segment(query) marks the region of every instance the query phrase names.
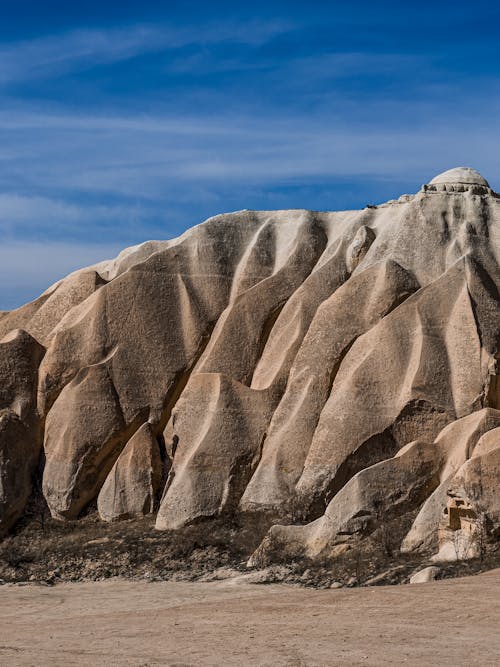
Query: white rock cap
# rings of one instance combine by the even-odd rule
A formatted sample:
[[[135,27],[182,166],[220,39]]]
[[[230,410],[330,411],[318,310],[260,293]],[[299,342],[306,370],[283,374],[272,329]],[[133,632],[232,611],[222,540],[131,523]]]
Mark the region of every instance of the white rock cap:
[[[430,181],[429,185],[442,184],[454,184],[477,185],[485,187],[490,187],[487,181],[481,175],[478,171],[467,167],[458,167],[445,171],[437,176]]]

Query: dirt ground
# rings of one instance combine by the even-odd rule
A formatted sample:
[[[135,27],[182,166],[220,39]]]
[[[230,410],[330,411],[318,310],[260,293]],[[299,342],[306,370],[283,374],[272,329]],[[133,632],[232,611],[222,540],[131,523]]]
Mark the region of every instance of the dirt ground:
[[[182,667],[203,665],[230,666],[317,666],[396,665],[472,667],[499,666],[500,659],[500,569],[473,577],[415,585],[329,590],[314,590],[282,585],[252,585],[237,579],[206,583],[166,582],[136,582],[114,579],[101,582],[62,584],[51,587],[36,585],[5,585],[0,590],[0,664],[10,667],[32,665],[148,666],[156,665]]]

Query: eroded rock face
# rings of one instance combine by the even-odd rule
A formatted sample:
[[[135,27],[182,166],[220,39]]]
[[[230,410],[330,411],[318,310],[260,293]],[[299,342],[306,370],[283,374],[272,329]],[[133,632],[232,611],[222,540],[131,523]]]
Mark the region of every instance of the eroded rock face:
[[[174,410],[173,417],[173,427],[177,444],[165,495],[158,514],[156,526],[161,529],[174,529],[200,519],[218,516],[235,510],[242,494],[257,465],[266,431],[272,412],[273,402],[268,391],[252,389],[224,375],[199,373],[193,377]]]
[[[450,424],[441,432],[435,442],[435,446],[441,453],[443,464],[440,474],[440,484],[428,498],[422,506],[409,532],[403,541],[401,548],[403,552],[420,551],[437,548],[438,542],[438,531],[448,500],[448,493],[455,475],[464,463],[484,447],[484,443],[489,442],[498,437],[500,422],[500,410],[489,408],[484,408]]]
[[[100,491],[97,504],[100,517],[106,521],[111,521],[143,516],[154,512],[157,497],[159,493],[164,471],[164,465],[161,447],[161,443],[155,434],[153,427],[148,423],[144,423],[130,439],[120,454]]]
[[[500,496],[498,483],[500,472],[500,428],[495,428],[483,435],[475,447],[471,457],[465,461],[448,485],[447,492],[446,505],[441,515],[438,530],[438,553],[434,556],[435,560],[461,560],[481,556],[490,538],[497,539],[500,534]]]
[[[300,558],[330,557],[335,554],[336,546],[360,538],[372,531],[381,522],[410,510],[419,505],[438,486],[440,459],[436,448],[431,444],[416,441],[410,444],[396,456],[369,467],[356,474],[333,498],[322,517],[304,526],[273,526],[260,546],[252,556],[251,564],[264,565],[282,558],[289,560]]]
[[[26,332],[21,330],[13,330],[0,341],[0,536],[6,533],[16,520],[21,516],[32,490],[32,477],[40,456],[42,440],[42,432],[36,409],[36,391],[38,367],[45,351],[43,347]]]
[[[0,521],[6,530],[19,516],[30,492],[32,470],[38,460],[43,429],[43,494],[54,517],[74,519],[96,499],[101,518],[108,521],[158,512],[157,529],[173,529],[212,517],[239,517],[308,525],[273,526],[254,558],[266,561],[276,552],[324,557],[347,540],[362,540],[382,518],[413,512],[417,517],[402,546],[406,550],[437,548],[442,517],[452,494],[464,496],[495,527],[498,496],[496,450],[484,444],[500,425],[499,356],[500,200],[478,173],[461,167],[437,177],[417,194],[361,211],[326,213],[304,211],[242,212],[214,217],[171,242],[149,242],[122,252],[116,259],[72,274],[31,303],[0,318],[0,376],[7,378],[0,390]],[[486,451],[476,455],[480,442]]]

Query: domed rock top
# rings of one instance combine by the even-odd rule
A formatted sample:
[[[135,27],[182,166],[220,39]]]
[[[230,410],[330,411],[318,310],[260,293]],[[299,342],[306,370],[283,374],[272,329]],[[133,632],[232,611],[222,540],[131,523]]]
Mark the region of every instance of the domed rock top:
[[[483,178],[479,172],[471,168],[465,167],[458,167],[446,171],[438,175],[430,181],[429,185],[448,184],[478,185],[489,188],[488,182]]]

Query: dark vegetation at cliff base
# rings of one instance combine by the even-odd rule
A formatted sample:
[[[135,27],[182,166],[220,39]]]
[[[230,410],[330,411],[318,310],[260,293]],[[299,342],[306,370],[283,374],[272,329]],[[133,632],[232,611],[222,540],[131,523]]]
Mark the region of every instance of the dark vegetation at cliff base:
[[[175,531],[155,531],[153,517],[107,524],[100,521],[94,511],[87,516],[75,522],[59,522],[49,518],[29,518],[20,523],[12,534],[0,543],[0,583],[15,583],[28,582],[52,585],[62,582],[94,581],[115,577],[149,581],[169,580],[206,581],[244,576],[252,583],[286,583],[321,588],[336,586],[357,586],[407,583],[413,573],[431,564],[441,567],[439,578],[462,576],[500,567],[500,542],[490,543],[481,558],[449,563],[431,563],[429,554],[402,554],[397,547],[410,516],[375,531],[369,538],[351,546],[335,559],[297,560],[279,563],[263,569],[246,567],[247,560],[262,538],[268,526],[242,525],[219,520],[202,523]]]

